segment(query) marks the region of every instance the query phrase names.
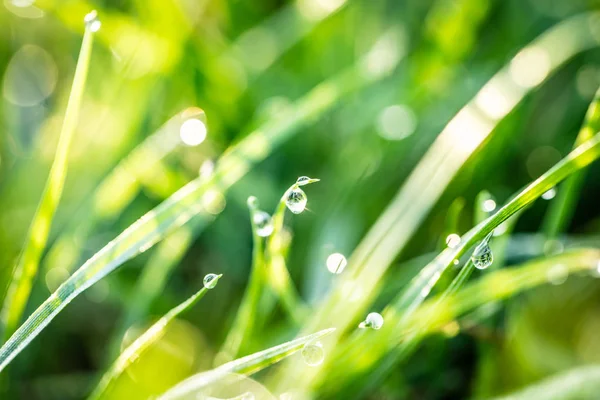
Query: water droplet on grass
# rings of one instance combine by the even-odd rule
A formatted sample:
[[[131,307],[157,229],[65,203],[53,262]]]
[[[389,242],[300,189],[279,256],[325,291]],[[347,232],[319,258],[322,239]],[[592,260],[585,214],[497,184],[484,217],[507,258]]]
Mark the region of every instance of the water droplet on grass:
[[[544,193],[543,193],[541,197],[545,200],[550,200],[554,198],[556,196],[557,192],[555,188],[552,188],[550,189]]]
[[[263,211],[258,210],[254,212],[252,217],[254,225],[255,225],[257,234],[262,237],[267,237],[272,233],[274,229],[271,216],[267,213]]]
[[[206,139],[207,133],[207,128],[205,122],[197,118],[190,118],[185,121],[181,124],[180,131],[180,137],[183,143],[188,146],[196,146],[202,143]]]
[[[286,205],[291,212],[295,214],[299,214],[303,212],[306,206],[307,202],[307,197],[303,190],[299,188],[295,188],[290,190],[287,196],[286,201]]]
[[[489,213],[495,210],[497,205],[496,206],[496,202],[492,199],[486,199],[482,204],[482,208],[484,212],[488,212]]]
[[[310,366],[317,366],[322,364],[325,356],[323,346],[319,341],[312,343],[306,343],[301,351],[301,354],[306,364]]]
[[[99,30],[101,26],[101,22],[98,18],[97,11],[93,10],[84,17],[84,20],[86,28],[90,30],[91,32],[95,32]]]
[[[370,328],[376,330],[378,330],[383,326],[384,320],[380,313],[373,312],[368,314],[365,320],[359,324],[359,328]]]
[[[204,277],[203,282],[204,287],[208,289],[213,289],[216,285],[218,281],[219,276],[215,274],[211,273],[209,273]]]
[[[489,267],[493,262],[493,254],[491,249],[489,245],[489,241],[494,231],[492,231],[477,245],[471,257],[471,259],[475,267],[479,269],[485,269]]]
[[[446,237],[446,244],[447,244],[449,248],[455,248],[460,243],[461,239],[462,238],[458,235],[454,233],[451,234]]]
[[[336,274],[340,274],[345,268],[347,264],[347,261],[344,255],[340,253],[333,253],[327,258],[326,263],[327,268],[331,273]]]

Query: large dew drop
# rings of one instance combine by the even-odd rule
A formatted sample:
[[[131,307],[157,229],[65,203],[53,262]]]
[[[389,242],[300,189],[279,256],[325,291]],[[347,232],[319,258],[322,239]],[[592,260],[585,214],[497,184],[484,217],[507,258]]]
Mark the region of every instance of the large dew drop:
[[[317,366],[323,363],[324,357],[324,351],[323,346],[320,342],[313,343],[306,343],[301,351],[301,354],[306,364],[310,366]]]
[[[478,244],[473,253],[471,259],[475,267],[482,270],[488,268],[493,262],[493,254],[491,249],[489,245],[489,238],[492,235],[488,235],[482,242]]]
[[[286,205],[291,212],[295,214],[299,214],[303,212],[306,206],[307,202],[307,197],[303,190],[299,188],[295,188],[290,190],[287,196],[286,201]]]
[[[383,317],[378,313],[374,312],[368,314],[365,320],[359,324],[359,328],[370,328],[375,330],[379,330],[383,325],[384,321]]]
[[[271,216],[267,213],[263,211],[258,210],[253,213],[252,219],[256,229],[257,236],[265,237],[270,236],[274,229]]]
[[[205,276],[203,280],[203,284],[206,289],[213,289],[216,285],[218,281],[219,276],[215,274],[211,273],[210,273]]]
[[[91,32],[95,32],[99,30],[101,26],[101,22],[98,18],[97,11],[93,10],[84,17],[84,20],[85,24],[87,30],[88,28]]]
[[[345,268],[347,264],[347,261],[344,255],[340,253],[333,253],[327,258],[326,263],[327,268],[331,273],[336,274],[340,274]]]

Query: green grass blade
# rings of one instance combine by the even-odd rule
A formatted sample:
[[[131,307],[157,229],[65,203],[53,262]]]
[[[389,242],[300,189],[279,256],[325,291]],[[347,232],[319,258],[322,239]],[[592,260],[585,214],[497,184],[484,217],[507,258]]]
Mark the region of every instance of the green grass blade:
[[[169,323],[181,314],[188,310],[198,302],[206,293],[209,289],[204,287],[185,301],[172,309],[149,328],[124,350],[110,368],[106,372],[98,385],[89,398],[96,400],[104,397],[114,381],[150,346],[163,336]],[[221,278],[222,275],[218,275],[217,280]]]
[[[340,98],[386,76],[391,70],[391,64],[388,69],[365,73],[364,60],[345,70],[331,79],[319,84],[286,112],[252,132],[239,143],[231,148],[219,160],[214,174],[210,179],[198,178],[182,188],[154,209],[143,216],[86,262],[41,305],[34,312],[0,349],[0,371],[40,333],[63,308],[81,293],[129,259],[151,247],[175,229],[183,225],[194,216],[203,212],[203,205],[211,199],[204,195],[213,195],[211,188],[215,186],[224,191],[246,174],[252,165],[266,158],[273,149],[293,135],[303,124],[315,119],[333,107]]]
[[[575,207],[585,176],[585,172],[581,171],[568,178],[565,182],[561,184],[558,195],[552,202],[543,225],[543,229],[549,239],[553,239],[567,228],[572,218]],[[577,136],[574,148],[592,137],[594,133],[600,130],[600,88],[596,94],[589,107],[582,127]]]
[[[74,78],[69,97],[54,159],[41,199],[29,229],[26,242],[16,264],[7,294],[0,315],[4,330],[4,339],[8,338],[14,331],[19,324],[30,294],[33,282],[38,270],[39,262],[47,242],[53,218],[61,198],[67,170],[69,150],[73,135],[77,126],[82,99],[90,61],[95,30],[86,27],[75,71]]]
[[[571,369],[571,370],[552,376],[509,395],[499,397],[494,400],[525,400],[534,399],[559,400],[594,399],[600,392],[600,366],[596,365],[589,365]]]
[[[190,394],[215,382],[231,373],[236,373],[245,375],[249,375],[259,371],[276,362],[297,352],[306,344],[317,340],[329,334],[336,329],[330,328],[311,334],[245,357],[232,361],[210,371],[200,373],[183,381],[169,390],[159,397],[160,400],[176,399]]]

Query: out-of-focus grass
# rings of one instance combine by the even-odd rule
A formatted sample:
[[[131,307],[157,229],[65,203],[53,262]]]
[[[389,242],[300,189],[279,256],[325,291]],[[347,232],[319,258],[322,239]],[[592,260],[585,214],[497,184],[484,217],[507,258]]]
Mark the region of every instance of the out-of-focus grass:
[[[40,304],[61,282],[65,283],[30,318],[2,350],[5,364],[27,345],[6,371],[3,397],[64,400],[88,397],[95,380],[150,321],[173,317],[169,310],[200,285],[203,274],[213,270],[229,277],[191,313],[171,319],[163,334],[119,374],[116,398],[147,398],[194,374],[189,382],[233,387],[241,374],[252,373],[267,353],[279,359],[280,343],[289,342],[297,352],[304,343],[293,338],[335,325],[337,332],[321,339],[326,358],[321,366],[309,366],[299,353],[255,376],[267,389],[254,386],[259,399],[269,390],[283,398],[486,398],[505,394],[594,398],[571,383],[595,376],[583,365],[600,363],[594,337],[600,319],[596,310],[598,253],[597,164],[584,176],[580,170],[598,156],[593,107],[581,128],[584,111],[600,83],[597,6],[577,0],[559,5],[543,0],[512,2],[481,0],[382,1],[304,0],[285,2],[159,0],[110,2],[37,0],[34,4],[6,0],[0,7],[0,71],[3,75],[0,146],[0,264],[7,266],[0,278],[6,288],[11,279],[10,267],[23,244],[53,158],[70,84],[66,71],[73,70],[84,15],[96,7],[102,21],[69,157],[69,175],[48,239],[49,254],[39,253],[44,266],[34,281],[29,304]],[[309,210],[287,217],[280,193],[300,175],[320,176],[324,182],[309,189]],[[204,109],[209,134],[199,146],[178,146],[185,141],[180,110]],[[262,239],[248,222],[245,201],[252,194],[261,199],[261,209],[274,210],[274,234]],[[473,246],[493,229],[494,266],[475,272],[467,261]],[[381,311],[385,318],[382,330],[355,330],[369,311]],[[338,276],[324,266],[331,253],[345,253],[350,263]],[[444,250],[448,234],[462,234],[458,248]],[[217,158],[215,170],[197,177],[200,167]],[[210,397],[240,396],[244,393],[210,391]],[[71,278],[72,267],[91,257]],[[14,297],[3,292],[5,308]]]

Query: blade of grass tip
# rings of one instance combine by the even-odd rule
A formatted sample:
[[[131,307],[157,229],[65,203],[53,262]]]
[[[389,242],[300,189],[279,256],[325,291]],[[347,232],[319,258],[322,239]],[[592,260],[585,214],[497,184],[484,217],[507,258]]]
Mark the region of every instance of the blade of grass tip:
[[[251,355],[232,361],[214,369],[206,372],[202,372],[183,381],[172,388],[159,397],[159,400],[167,400],[176,399],[188,395],[213,383],[232,373],[236,373],[244,375],[250,375],[259,371],[299,351],[305,344],[313,342],[329,334],[335,330],[334,328],[329,328],[307,336],[302,337]]]
[[[69,97],[54,159],[41,199],[29,229],[26,242],[16,264],[6,297],[0,315],[4,330],[3,334],[5,340],[14,332],[21,318],[30,295],[33,280],[37,274],[40,259],[47,242],[53,218],[61,198],[67,171],[69,150],[73,135],[77,126],[91,55],[94,34],[99,28],[100,22],[97,18],[96,12],[94,10],[84,18],[86,27],[75,71],[74,78]]]
[[[598,46],[599,38],[591,28],[600,13],[592,12],[573,17],[550,29],[520,51],[507,66],[497,73],[461,111],[449,122],[388,206],[355,250],[346,267],[346,276],[342,277],[305,326],[308,331],[325,325],[338,327],[340,334],[364,311],[376,293],[374,289],[389,266],[462,166],[508,113],[512,111],[528,92],[537,87],[556,69],[579,52]],[[314,368],[299,377],[295,366],[290,364],[288,369],[274,379],[283,387],[292,383],[308,386],[308,382],[319,374],[320,368]],[[542,77],[534,82],[526,80],[524,72],[528,67],[527,57],[543,54],[546,69]],[[441,267],[430,266],[426,268],[413,287],[420,287],[419,291],[408,293],[413,297],[426,288],[432,276],[438,274]],[[364,295],[349,308],[344,292],[350,286]],[[497,107],[498,99],[502,99],[502,108]],[[556,43],[569,43],[560,46]]]
[[[209,290],[215,287],[222,275],[209,274],[205,279],[212,275],[212,279],[208,282],[205,282],[205,286],[193,295],[183,302],[169,311],[149,328],[124,350],[115,361],[111,367],[107,370],[101,379],[100,382],[89,398],[96,400],[105,396],[110,389],[111,385],[126,369],[129,366],[144,353],[144,351],[163,336],[169,323],[196,304],[206,293]]]
[[[234,359],[238,356],[242,344],[245,338],[251,337],[253,333],[254,321],[258,313],[256,312],[265,280],[264,243],[263,237],[258,232],[258,228],[256,224],[255,215],[259,212],[258,207],[258,200],[252,195],[248,200],[253,239],[252,262],[250,277],[249,282],[234,321],[223,344],[219,358],[226,357],[230,359]],[[218,358],[215,362],[221,362]]]
[[[85,240],[99,222],[114,218],[119,215],[132,201],[146,182],[145,176],[159,165],[166,156],[182,144],[180,133],[183,123],[191,119],[205,120],[205,113],[200,108],[190,107],[172,117],[131,151],[99,184],[94,192],[81,208],[78,218],[73,218],[69,226],[52,247],[46,256],[45,271],[55,268],[62,268],[70,273],[79,260]]]
[[[543,230],[549,240],[554,239],[567,228],[572,218],[585,176],[585,171],[581,171],[568,178],[560,187],[557,196],[551,203],[543,224]],[[574,147],[576,147],[592,137],[594,133],[600,130],[600,88],[596,93],[589,107],[582,127],[577,136]]]
[[[558,400],[589,399],[595,398],[600,391],[600,365],[587,365],[580,367],[574,368],[542,380],[508,395],[495,398],[492,400],[524,400],[535,399]]]
[[[111,343],[108,347],[107,356],[112,359],[119,353],[122,339],[128,329],[136,323],[142,321],[147,315],[151,304],[162,292],[169,277],[174,268],[178,265],[201,228],[210,221],[203,215],[198,215],[192,219],[188,225],[183,226],[164,239],[157,247],[143,269],[130,298],[124,304],[125,308],[117,329],[113,333]]]
[[[1,372],[53,319],[69,303],[82,292],[111,272],[127,260],[148,249],[175,229],[183,225],[197,214],[206,212],[201,205],[215,198],[215,188],[224,191],[246,174],[252,165],[266,158],[272,150],[293,135],[303,123],[316,119],[334,106],[341,97],[381,79],[389,74],[399,60],[397,59],[375,70],[364,68],[373,55],[369,54],[355,65],[317,86],[301,99],[288,111],[253,131],[237,144],[229,149],[221,158],[212,177],[206,181],[201,177],[186,185],[158,206],[146,214],[128,228],[85,263],[70,277],[23,323],[0,349],[0,370]]]

